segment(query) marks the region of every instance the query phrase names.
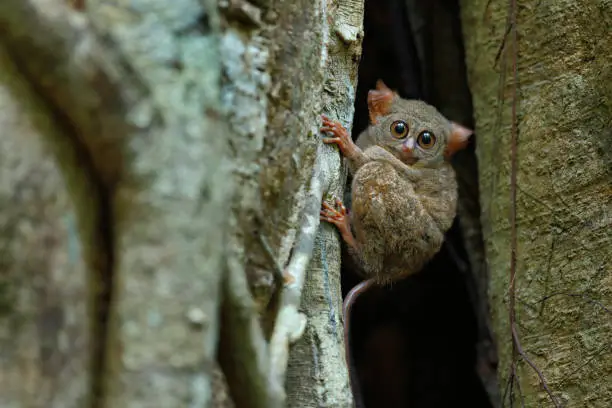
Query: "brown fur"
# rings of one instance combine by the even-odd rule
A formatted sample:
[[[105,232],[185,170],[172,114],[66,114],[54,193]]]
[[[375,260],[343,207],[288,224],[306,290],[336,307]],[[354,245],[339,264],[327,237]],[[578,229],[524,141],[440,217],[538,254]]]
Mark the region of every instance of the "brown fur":
[[[378,283],[386,283],[418,272],[440,249],[446,232],[450,227],[456,214],[457,186],[454,171],[447,159],[456,151],[465,145],[472,131],[446,120],[434,107],[420,101],[402,99],[379,81],[376,91],[370,91],[368,99],[372,124],[360,135],[357,145],[346,139],[348,134],[327,126],[337,137],[327,142],[336,143],[343,151],[353,174],[352,193],[352,210],[349,229],[347,221],[342,225],[343,214],[323,210],[321,218],[337,225],[350,247],[352,253],[362,264],[364,272]],[[430,149],[421,148],[416,142],[423,131],[431,132],[437,141]],[[391,129],[396,121],[403,121],[408,127],[407,135],[399,139],[393,136]],[[354,240],[350,239],[352,229]]]
[[[418,182],[413,182],[402,175],[401,170],[382,160],[376,160],[363,165],[355,174],[352,186],[352,206],[351,221],[353,232],[360,249],[353,252],[361,262],[366,273],[381,284],[419,271],[424,265],[441,247],[445,232],[450,226],[454,217],[457,197],[454,173],[446,162],[437,172],[423,171],[423,178]]]

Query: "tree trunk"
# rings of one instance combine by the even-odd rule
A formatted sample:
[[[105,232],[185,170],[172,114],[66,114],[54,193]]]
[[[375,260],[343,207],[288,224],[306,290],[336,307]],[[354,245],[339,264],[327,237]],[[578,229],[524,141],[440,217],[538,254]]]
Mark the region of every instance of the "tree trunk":
[[[491,276],[490,290],[493,318],[499,348],[501,385],[505,404],[512,401],[522,406],[608,407],[612,398],[612,365],[609,358],[611,333],[610,306],[612,283],[612,191],[610,187],[612,172],[612,68],[610,64],[612,11],[609,2],[597,1],[558,2],[536,1],[520,2],[513,14],[512,2],[480,0],[461,4],[469,82],[473,95],[476,125],[481,208],[487,261]],[[512,182],[513,135],[516,139],[516,183]],[[516,267],[513,273],[512,251],[516,249]],[[516,245],[513,249],[513,228],[516,227]],[[516,222],[510,217],[515,208]],[[512,197],[516,193],[516,207]]]
[[[363,2],[358,0],[318,1],[203,1],[119,3],[100,0],[77,2],[58,0],[3,0],[0,6],[0,125],[4,129],[0,145],[0,336],[3,373],[0,379],[0,406],[13,407],[211,406],[211,385],[216,391],[214,406],[232,405],[218,388],[217,352],[235,405],[273,407],[279,390],[267,389],[269,370],[280,370],[284,385],[287,341],[296,341],[287,360],[286,406],[352,406],[344,355],[339,274],[339,242],[334,228],[317,228],[321,199],[343,194],[345,172],[336,149],[321,145],[318,129],[322,112],[351,128],[357,64],[361,50]],[[303,314],[307,323],[304,335],[276,335],[279,321],[296,325]],[[284,268],[297,282],[284,285],[277,280]],[[250,293],[240,291],[246,276]],[[247,379],[236,369],[246,364]]]
[[[76,407],[85,404],[90,376],[92,337],[86,312],[88,285],[86,265],[94,242],[93,227],[99,219],[92,217],[79,230],[76,220],[83,220],[86,214],[98,214],[95,186],[77,171],[63,178],[43,136],[62,145],[62,166],[67,168],[80,165],[78,154],[69,144],[61,142],[62,126],[57,124],[36,95],[20,75],[4,48],[0,48],[0,122],[3,132],[0,142],[0,347],[2,371],[0,375],[0,407]],[[68,192],[69,186],[73,189],[75,200],[71,201]],[[75,206],[75,201],[83,203],[82,207]]]

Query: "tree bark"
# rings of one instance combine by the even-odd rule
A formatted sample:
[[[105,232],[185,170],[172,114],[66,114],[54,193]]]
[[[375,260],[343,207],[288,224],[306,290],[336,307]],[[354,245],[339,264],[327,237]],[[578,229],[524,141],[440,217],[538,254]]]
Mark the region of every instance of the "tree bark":
[[[320,114],[338,119],[350,130],[352,120],[357,66],[361,50],[363,2],[359,0],[327,1],[277,1],[260,3],[263,23],[245,26],[242,16],[230,8],[225,13],[229,25],[221,39],[224,70],[229,80],[223,92],[230,119],[232,154],[237,167],[234,172],[239,189],[233,203],[230,266],[246,270],[258,310],[262,313],[266,335],[270,338],[277,309],[285,303],[277,294],[278,286],[274,284],[272,264],[289,267],[301,254],[302,234],[305,222],[317,229],[321,195],[342,196],[346,171],[341,165],[341,159],[335,148],[320,146]],[[314,252],[308,265],[302,300],[299,311],[306,316],[307,325],[303,336],[292,346],[286,380],[287,406],[303,407],[327,405],[347,408],[352,402],[344,356],[339,273],[340,261],[339,241],[333,228],[325,226],[309,238],[314,240],[307,243],[308,252]],[[317,161],[320,167],[318,176],[313,175],[313,166]],[[312,191],[314,181],[319,184],[318,193]]]
[[[92,244],[96,242],[93,226],[97,223],[96,189],[81,172],[62,175],[46,140],[58,141],[57,150],[61,150],[63,168],[77,167],[80,163],[78,152],[61,139],[63,130],[20,74],[4,49],[0,47],[0,122],[3,132],[0,142],[0,342],[2,371],[0,375],[0,407],[83,407],[89,393],[92,339],[87,313],[89,282],[87,278],[87,261],[92,255]],[[88,223],[77,224],[89,214]],[[74,201],[85,204],[79,208]]]
[[[150,1],[130,5],[102,0],[87,0],[83,5],[61,0],[7,0],[0,3],[0,65],[1,126],[7,131],[0,141],[0,213],[0,240],[3,249],[0,291],[3,374],[0,380],[0,406],[14,407],[211,406],[229,406],[228,398],[212,398],[211,387],[218,388],[217,351],[233,397],[252,391],[262,404],[278,390],[264,388],[274,362],[284,384],[287,343],[297,341],[290,349],[286,389],[287,406],[351,406],[351,397],[344,358],[339,275],[339,241],[333,228],[319,228],[318,213],[321,199],[342,195],[345,175],[337,149],[320,145],[320,113],[338,119],[350,130],[362,31],[363,1],[213,1],[187,0],[177,3]],[[306,316],[306,333],[280,332],[281,353],[273,355],[271,340],[282,317],[297,318]],[[231,368],[250,359],[261,360],[242,390]],[[218,348],[219,335],[237,339],[230,324],[238,322],[247,336],[237,349]],[[300,276],[296,285],[284,285],[277,280],[284,267]],[[237,408],[256,402],[234,398]]]
[[[214,12],[192,1],[182,13],[165,15],[166,19],[156,20],[159,12],[151,4],[138,11],[138,18],[130,10],[104,2],[88,1],[86,15],[72,11],[59,1],[4,1],[0,7],[2,39],[18,69],[31,84],[52,113],[54,121],[64,125],[57,141],[44,131],[39,137],[54,146],[55,155],[72,192],[78,223],[84,232],[80,236],[81,245],[90,252],[84,258],[87,268],[73,280],[88,282],[93,286],[79,301],[91,305],[88,315],[90,330],[81,330],[78,335],[91,340],[86,355],[91,362],[89,371],[77,370],[72,381],[89,381],[89,390],[83,394],[92,406],[123,406],[135,404],[174,406],[188,400],[195,406],[204,406],[210,398],[209,376],[215,357],[223,240],[208,240],[210,235],[222,236],[226,225],[228,189],[222,160],[225,149],[223,124],[213,115],[219,108],[219,59],[214,37],[189,35],[197,25],[197,17],[206,16],[214,22]],[[94,186],[94,194],[77,195],[83,190],[78,183]],[[82,161],[67,162],[64,157],[75,150]],[[58,400],[58,406],[82,406],[69,400]],[[75,313],[83,309],[64,304]],[[70,179],[75,174],[86,181]],[[57,323],[48,319],[45,323],[52,326]]]
[[[500,354],[500,383],[506,405],[510,401],[523,406],[606,407],[612,399],[612,365],[609,358],[611,331],[610,306],[612,251],[612,192],[611,188],[612,69],[608,57],[612,51],[612,39],[609,34],[612,12],[609,3],[596,1],[559,2],[521,1],[513,14],[513,5],[517,2],[480,0],[462,3],[462,15],[469,80],[474,102],[479,168],[480,198],[487,260],[491,278],[490,291],[493,318]],[[512,148],[514,135],[516,139],[516,183],[512,182]],[[517,261],[512,283],[512,252],[515,248]],[[513,224],[516,229],[516,247],[512,243]],[[514,207],[516,222],[510,218]],[[552,396],[543,387],[544,380]],[[516,191],[516,207],[512,204]]]

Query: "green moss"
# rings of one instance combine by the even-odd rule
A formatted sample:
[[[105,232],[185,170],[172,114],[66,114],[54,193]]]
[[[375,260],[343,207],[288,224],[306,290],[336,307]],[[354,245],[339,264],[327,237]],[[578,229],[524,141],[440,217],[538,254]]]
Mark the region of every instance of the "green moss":
[[[609,187],[610,161],[601,145],[612,122],[610,103],[610,70],[603,56],[612,53],[612,40],[607,33],[606,14],[599,13],[597,1],[584,0],[577,2],[521,2],[518,15],[518,117],[519,121],[517,226],[518,230],[518,262],[516,274],[517,321],[523,348],[544,373],[551,388],[573,407],[589,400],[592,407],[604,407],[612,398],[612,384],[603,380],[612,376],[612,367],[602,358],[593,358],[596,347],[602,347],[612,334],[609,320],[601,310],[571,294],[582,294],[599,301],[609,298],[612,232],[609,210],[612,204]],[[512,351],[509,324],[508,297],[510,249],[510,132],[513,89],[511,66],[512,35],[505,38],[505,51],[497,62],[496,55],[505,37],[507,1],[478,1],[461,4],[468,70],[475,111],[483,228],[491,277],[490,288],[493,319],[499,347],[501,385],[505,387]],[[518,371],[528,407],[549,403],[535,372],[523,362]],[[559,294],[547,300],[542,299],[555,293]],[[582,365],[591,358],[587,369]]]

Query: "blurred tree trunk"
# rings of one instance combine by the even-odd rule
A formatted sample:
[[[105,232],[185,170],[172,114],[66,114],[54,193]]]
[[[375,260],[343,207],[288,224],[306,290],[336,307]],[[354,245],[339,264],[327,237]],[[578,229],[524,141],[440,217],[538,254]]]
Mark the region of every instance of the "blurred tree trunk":
[[[127,4],[105,0],[87,0],[82,11],[79,2],[56,0],[3,0],[0,4],[0,232],[0,406],[5,407],[38,407],[211,406],[211,381],[216,406],[231,406],[219,385],[217,351],[225,369],[238,365],[241,354],[218,345],[221,326],[225,324],[230,276],[246,275],[252,296],[240,318],[253,316],[262,322],[261,337],[269,341],[282,300],[276,274],[290,262],[308,267],[300,311],[307,317],[306,331],[291,348],[286,379],[287,406],[299,407],[319,406],[350,407],[352,402],[344,358],[339,275],[339,241],[332,227],[317,228],[321,195],[342,195],[345,173],[336,149],[320,146],[318,129],[322,112],[351,128],[357,64],[361,50],[363,2],[358,0],[318,1],[259,0],[218,2],[210,0],[152,1]],[[229,390],[236,396],[253,386],[240,387],[229,369]],[[247,378],[248,382],[267,384],[267,378]],[[299,243],[306,230],[314,239]],[[249,406],[237,399],[236,407]]]
[[[533,407],[553,405],[538,376],[518,350],[514,358],[510,323],[511,195],[511,132],[513,99],[517,102],[518,165],[516,193],[517,262],[515,280],[516,333],[526,357],[538,367],[560,406],[577,407],[608,407],[612,401],[611,326],[610,308],[612,288],[612,189],[612,68],[609,57],[612,53],[612,8],[609,1],[519,1],[516,16],[517,43],[508,24],[509,1],[462,1],[462,14],[469,82],[473,96],[476,126],[483,228],[488,265],[491,276],[490,290],[493,318],[500,355],[500,384],[506,407],[512,399],[519,406]],[[518,47],[516,81],[513,74],[514,46]],[[517,363],[515,381],[510,382],[513,360]]]

